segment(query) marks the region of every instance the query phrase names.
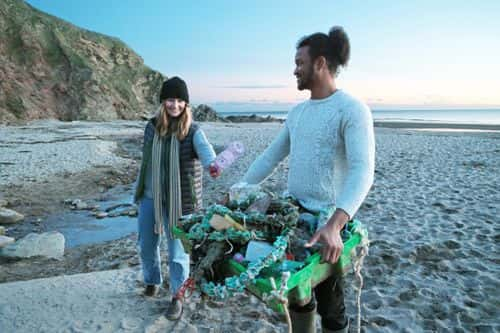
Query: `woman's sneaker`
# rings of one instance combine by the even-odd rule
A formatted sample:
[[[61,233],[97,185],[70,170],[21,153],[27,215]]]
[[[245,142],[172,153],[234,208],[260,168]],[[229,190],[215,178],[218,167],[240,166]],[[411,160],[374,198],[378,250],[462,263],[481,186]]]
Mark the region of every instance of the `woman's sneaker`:
[[[177,320],[181,317],[183,310],[183,304],[181,299],[176,298],[172,298],[172,300],[168,307],[165,315],[167,319],[172,320]]]
[[[159,287],[156,285],[146,285],[145,289],[144,290],[143,295],[149,297],[153,297],[157,295],[159,290]]]

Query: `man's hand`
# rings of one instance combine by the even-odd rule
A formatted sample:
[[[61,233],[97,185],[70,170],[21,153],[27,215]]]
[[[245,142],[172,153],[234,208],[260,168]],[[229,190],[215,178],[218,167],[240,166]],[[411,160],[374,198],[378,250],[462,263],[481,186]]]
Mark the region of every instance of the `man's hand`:
[[[216,163],[211,163],[209,167],[209,171],[210,175],[212,178],[216,178],[220,176],[222,172],[223,171],[214,164]]]
[[[321,251],[321,255],[323,260],[332,264],[335,264],[341,256],[344,246],[340,233],[342,229],[349,219],[349,217],[342,209],[337,209],[325,226],[318,230],[316,232],[309,241],[305,245],[305,247],[312,247],[317,242],[323,244]]]

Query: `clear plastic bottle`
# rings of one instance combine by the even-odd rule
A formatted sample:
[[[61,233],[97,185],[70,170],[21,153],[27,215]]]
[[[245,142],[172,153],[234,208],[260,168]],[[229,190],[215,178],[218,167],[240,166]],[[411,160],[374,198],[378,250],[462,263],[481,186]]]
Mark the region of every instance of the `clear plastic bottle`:
[[[214,164],[217,169],[221,171],[228,168],[232,164],[239,158],[242,156],[245,150],[243,144],[240,142],[236,141],[230,143],[225,150],[220,153],[215,159]]]

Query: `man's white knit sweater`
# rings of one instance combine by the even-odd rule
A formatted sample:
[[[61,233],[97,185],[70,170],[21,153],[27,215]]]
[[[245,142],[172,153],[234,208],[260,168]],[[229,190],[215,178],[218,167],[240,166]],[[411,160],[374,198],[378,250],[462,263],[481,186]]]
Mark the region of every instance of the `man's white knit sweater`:
[[[294,107],[289,113],[284,127],[272,143],[253,163],[245,175],[243,181],[252,184],[258,184],[271,174],[280,161],[289,155],[288,192],[297,199],[307,209],[314,212],[330,209],[334,206],[343,210],[352,218],[365,198],[373,182],[375,146],[374,139],[373,122],[370,110],[366,105],[341,90],[324,99],[310,99]]]

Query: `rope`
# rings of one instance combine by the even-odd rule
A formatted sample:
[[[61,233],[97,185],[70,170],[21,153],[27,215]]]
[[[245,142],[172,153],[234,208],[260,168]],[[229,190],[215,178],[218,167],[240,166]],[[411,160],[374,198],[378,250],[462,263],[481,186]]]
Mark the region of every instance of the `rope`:
[[[225,251],[224,255],[227,255],[231,253],[234,249],[234,247],[227,237],[225,238],[227,239],[225,239],[228,244],[230,245],[230,249],[226,252]]]
[[[289,241],[288,234],[291,229],[285,229],[280,237],[279,235],[273,244],[274,250],[265,257],[259,259],[255,262],[250,263],[246,271],[241,273],[239,276],[234,276],[226,278],[222,284],[211,282],[201,284],[202,292],[213,298],[224,299],[238,293],[243,292],[245,288],[249,283],[254,283],[261,270],[272,265],[275,262],[284,256]]]
[[[192,294],[196,286],[195,283],[194,279],[190,278],[184,281],[184,282],[176,293],[175,298],[179,299],[184,300],[184,298],[189,298]],[[188,290],[189,292],[188,296],[186,296],[186,293]]]
[[[273,289],[269,295],[265,295],[263,298],[264,301],[267,302],[271,300],[276,300],[283,305],[286,320],[288,328],[288,333],[292,333],[292,323],[288,307],[288,298],[285,294],[288,290],[287,283],[291,275],[290,271],[286,271],[282,273],[281,285],[279,289],[277,289],[276,284],[274,278],[270,277],[270,282]]]
[[[286,303],[283,303],[284,311],[285,311],[285,315],[288,327],[288,333],[292,333],[292,324],[290,315],[288,307],[288,302],[284,302]]]
[[[361,274],[361,271],[363,264],[364,259],[368,253],[368,244],[366,243],[361,247],[359,260],[356,263],[354,269],[355,275],[358,281],[357,296],[356,295],[357,315],[357,332],[360,333],[361,331],[361,295],[363,284],[363,278]]]

